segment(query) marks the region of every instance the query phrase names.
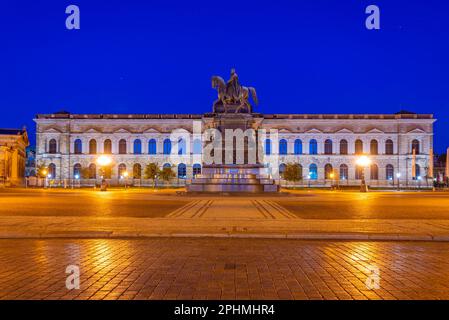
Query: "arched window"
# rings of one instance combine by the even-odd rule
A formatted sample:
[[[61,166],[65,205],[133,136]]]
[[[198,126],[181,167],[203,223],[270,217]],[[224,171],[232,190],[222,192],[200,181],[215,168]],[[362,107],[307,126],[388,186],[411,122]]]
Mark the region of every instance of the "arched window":
[[[170,139],[165,139],[163,143],[163,152],[166,156],[167,155],[171,154],[171,143]]]
[[[357,180],[361,180],[363,178],[364,172],[364,167],[360,166],[357,165],[355,168],[355,179]]]
[[[316,164],[311,164],[309,167],[309,179],[312,180],[317,180],[318,178],[318,169]]]
[[[415,154],[420,154],[420,142],[418,140],[414,139],[412,142],[412,153],[414,149],[415,150]]]
[[[118,178],[120,179],[124,178],[126,170],[126,165],[122,163],[120,165],[119,163],[118,170]]]
[[[119,142],[119,154],[127,154],[127,143],[125,139],[121,139]]]
[[[199,139],[195,139],[193,142],[193,154],[202,154],[202,141]]]
[[[341,164],[340,167],[340,179],[343,180],[348,180],[348,176],[349,172],[348,166],[345,164]]]
[[[133,179],[141,179],[142,175],[142,168],[140,164],[138,163],[137,163],[133,165]]]
[[[136,139],[135,141],[134,139],[134,154],[141,154],[142,152],[142,144],[140,139]]]
[[[56,177],[56,165],[53,163],[51,163],[48,168],[48,175],[50,179],[55,179]]]
[[[198,164],[194,164],[193,167],[193,175],[195,176],[199,174],[201,174],[201,165],[197,163]]]
[[[152,155],[158,154],[157,153],[157,144],[155,139],[150,139],[148,143],[148,153]]]
[[[92,163],[92,164],[89,165],[89,179],[96,179],[96,165]]]
[[[265,154],[267,155],[271,155],[271,141],[270,139],[266,139],[265,142]]]
[[[57,153],[57,143],[55,139],[51,139],[49,142],[49,151],[47,151],[51,154],[53,154]]]
[[[414,175],[413,180],[417,180],[421,177],[421,173],[420,166],[417,164],[415,164]]]
[[[78,179],[82,178],[81,177],[81,164],[78,163],[74,165],[73,170],[73,178]]]
[[[186,143],[184,139],[182,138],[181,137],[178,141],[178,155],[185,155],[186,153]]]
[[[185,179],[187,175],[186,166],[184,163],[180,163],[178,166],[178,178],[183,179]]]
[[[97,154],[97,143],[95,139],[91,139],[89,142],[89,154]]]
[[[394,145],[392,140],[391,139],[387,139],[389,140],[386,140],[385,145],[385,154],[389,155],[393,155],[394,153]]]
[[[284,173],[286,168],[286,165],[283,163],[282,162],[279,166],[279,174],[281,177]]]
[[[340,154],[343,155],[347,155],[348,153],[348,141],[344,139],[340,140]]]
[[[333,168],[331,164],[326,164],[324,170],[325,168],[325,179],[333,179],[334,177],[330,175],[333,175]]]
[[[285,139],[281,139],[279,142],[279,154],[282,155],[287,155],[287,141]]]
[[[163,168],[171,168],[172,167],[170,163],[165,163],[163,166]]]
[[[310,140],[309,145],[309,154],[315,155],[318,154],[318,145],[316,140],[315,139],[311,139],[313,140]]]
[[[373,155],[378,155],[378,141],[374,139],[372,141],[371,139],[370,146],[370,154]]]
[[[393,180],[394,178],[394,169],[393,165],[389,164],[386,167],[386,179],[389,180]]]
[[[81,139],[76,139],[74,142],[74,154],[82,154],[82,143]]]
[[[106,139],[104,142],[104,154],[112,154],[112,143],[110,139]]]
[[[360,155],[358,154],[363,154],[363,142],[359,139],[358,138],[355,142],[355,154]]]
[[[378,166],[375,164],[371,164],[370,169],[370,179],[373,180],[377,180],[379,179],[378,170]]]
[[[299,155],[303,153],[302,148],[302,141],[300,139],[296,139],[294,143],[294,153],[295,155]]]
[[[326,141],[325,139],[324,149],[324,153],[327,155],[331,155],[333,153],[333,149],[332,140],[328,139]]]

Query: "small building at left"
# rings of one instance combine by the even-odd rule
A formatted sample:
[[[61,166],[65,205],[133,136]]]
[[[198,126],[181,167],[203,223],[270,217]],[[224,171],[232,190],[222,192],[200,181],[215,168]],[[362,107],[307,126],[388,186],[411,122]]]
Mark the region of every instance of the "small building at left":
[[[4,129],[0,128],[0,186],[9,186],[22,185],[24,182],[26,158],[26,149],[29,144],[29,141],[26,128],[20,129]]]

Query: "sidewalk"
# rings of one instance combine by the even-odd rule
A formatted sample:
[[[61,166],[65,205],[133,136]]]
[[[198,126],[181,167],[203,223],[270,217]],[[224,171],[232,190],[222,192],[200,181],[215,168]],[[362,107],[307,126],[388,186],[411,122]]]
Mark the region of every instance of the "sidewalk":
[[[374,219],[352,220],[325,220],[287,219],[283,220],[241,219],[229,219],[173,218],[131,218],[117,217],[113,218],[91,217],[0,217],[0,239],[23,238],[125,238],[170,237],[269,238],[311,239],[348,240],[380,240],[449,241],[449,220],[384,220]]]

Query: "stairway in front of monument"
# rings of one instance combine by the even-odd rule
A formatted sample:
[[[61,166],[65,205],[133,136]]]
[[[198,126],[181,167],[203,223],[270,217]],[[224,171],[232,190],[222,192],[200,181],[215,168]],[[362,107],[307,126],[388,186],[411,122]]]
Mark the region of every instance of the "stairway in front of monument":
[[[225,220],[281,220],[298,219],[298,217],[279,205],[275,202],[270,200],[259,200],[237,199],[210,199],[192,201],[180,208],[170,213],[166,218],[177,219],[202,219]]]

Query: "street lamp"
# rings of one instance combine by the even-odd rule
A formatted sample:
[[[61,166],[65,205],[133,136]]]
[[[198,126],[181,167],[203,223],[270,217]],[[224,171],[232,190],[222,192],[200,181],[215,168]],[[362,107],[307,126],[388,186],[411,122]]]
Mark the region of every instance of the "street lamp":
[[[48,177],[47,176],[48,172],[45,168],[42,172],[42,174],[44,177],[45,178],[44,183],[44,188],[47,188],[47,181]]]
[[[98,165],[102,167],[110,165],[112,162],[112,161],[111,157],[104,155],[102,155],[98,157],[96,162],[97,162]]]
[[[400,180],[401,174],[399,171],[397,174],[396,172],[397,182],[397,189],[399,192],[400,188]]]
[[[329,176],[331,180],[331,189],[334,189],[334,175],[335,177],[334,172],[331,172],[329,175]]]
[[[100,155],[97,159],[96,161],[102,171],[104,169],[102,168],[109,166],[112,162],[112,158],[109,156],[104,155]],[[103,176],[102,175],[101,189],[99,190],[103,191],[107,191],[107,184]]]
[[[365,168],[366,168],[371,164],[371,160],[366,156],[360,156],[356,161],[357,166],[361,167],[362,168],[361,177],[361,181],[360,192],[366,192],[368,191],[368,187],[365,180]]]
[[[125,190],[127,187],[127,179],[129,175],[129,174],[126,170],[123,174],[124,181],[125,185]]]

